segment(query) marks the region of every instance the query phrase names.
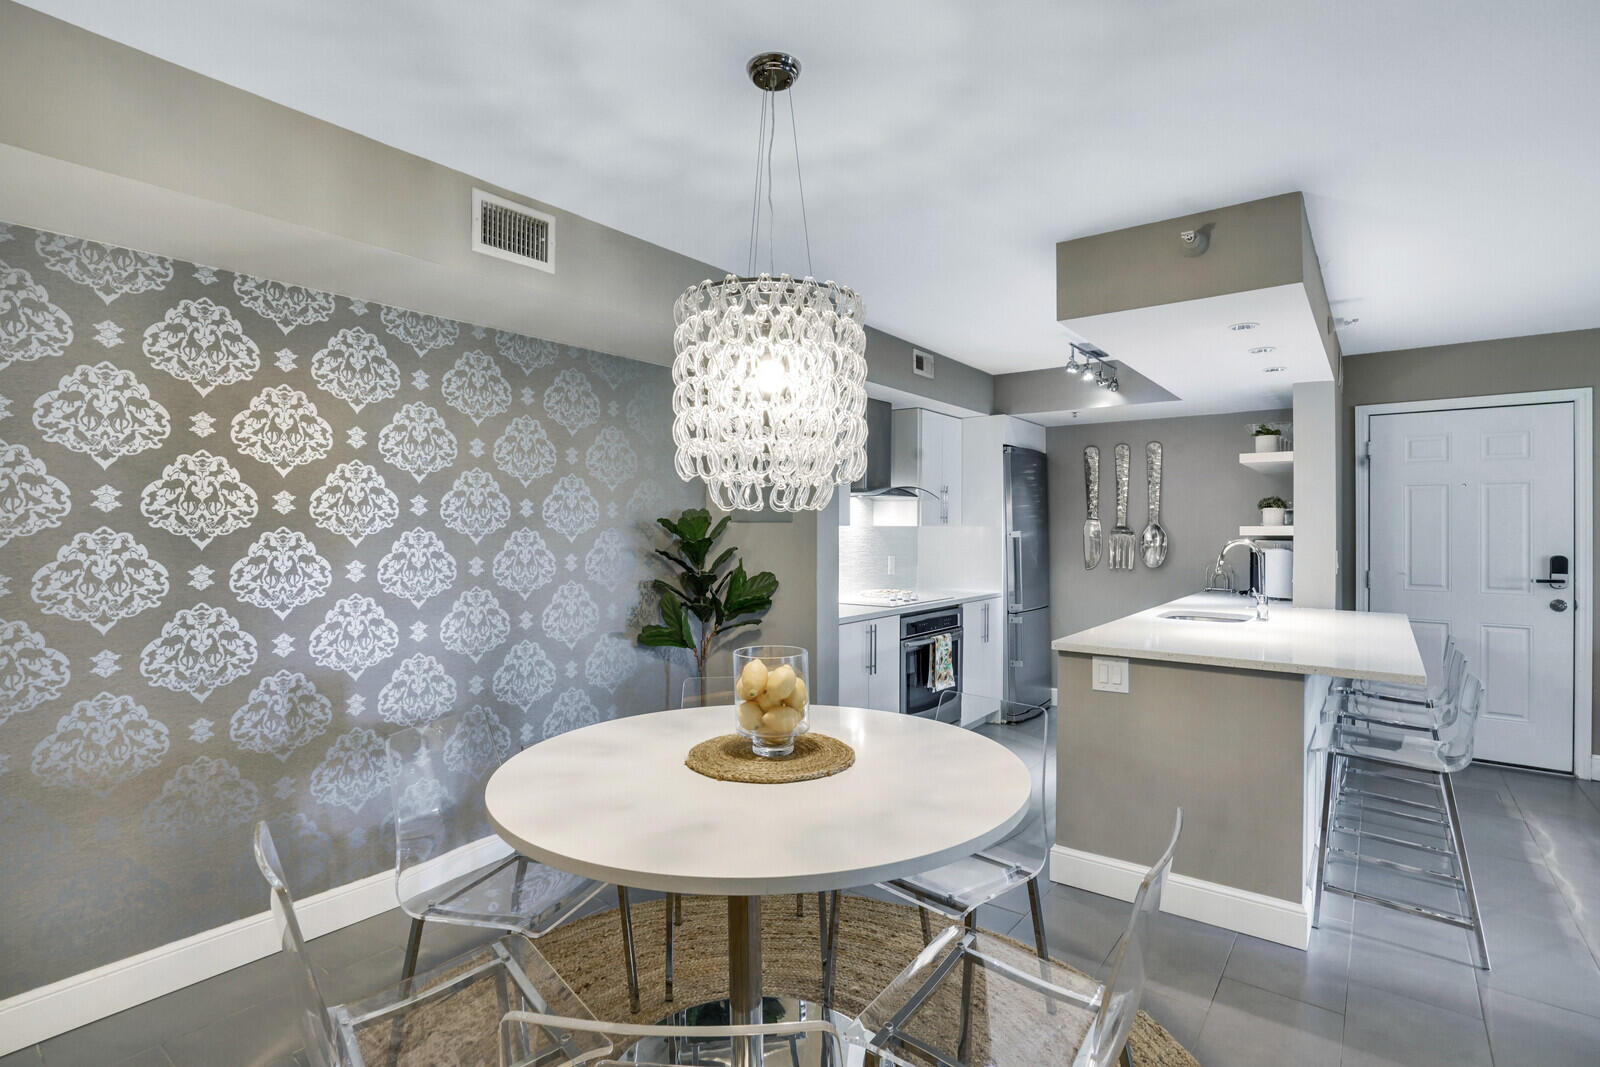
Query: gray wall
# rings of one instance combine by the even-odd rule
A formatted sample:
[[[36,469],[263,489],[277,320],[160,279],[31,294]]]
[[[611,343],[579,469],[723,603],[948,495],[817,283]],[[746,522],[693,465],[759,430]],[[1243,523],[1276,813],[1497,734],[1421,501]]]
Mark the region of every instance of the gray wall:
[[[502,759],[528,743],[598,720],[666,706],[686,670],[683,654],[639,650],[637,627],[654,619],[652,550],[665,539],[652,520],[700,501],[671,469],[669,373],[655,365],[15,226],[0,225],[0,460],[0,751],[6,771],[0,805],[0,900],[5,900],[6,948],[0,955],[0,998],[259,912],[264,898],[248,842],[254,820],[273,820],[298,893],[314,893],[392,866],[384,828],[392,807],[383,738],[403,726],[473,710],[455,740]],[[438,425],[409,450],[393,447],[413,405],[427,405]],[[804,583],[782,593],[785,613],[816,612]],[[294,412],[287,427],[253,415]],[[295,552],[274,555],[275,542],[298,538]]]
[[[1344,359],[1343,432],[1353,435],[1354,409],[1357,405],[1502,394],[1561,388],[1600,388],[1600,330],[1586,330],[1363,355]],[[1353,449],[1347,445],[1341,452],[1341,492],[1344,499],[1340,554],[1347,562],[1342,581],[1343,597],[1354,602],[1354,476]],[[1594,739],[1600,745],[1600,680],[1597,676],[1594,706],[1596,714]],[[1595,470],[1600,473],[1600,440],[1597,436]],[[1596,558],[1600,558],[1600,539],[1597,535]]]
[[[1049,473],[1052,575],[1052,632],[1059,637],[1199,590],[1219,548],[1244,525],[1260,520],[1254,506],[1261,497],[1274,494],[1290,497],[1292,481],[1288,475],[1260,475],[1240,465],[1237,455],[1253,447],[1248,428],[1257,421],[1288,421],[1289,411],[1261,411],[1189,418],[1050,428],[1046,436]],[[1093,443],[1101,452],[1101,521],[1108,531],[1113,522],[1113,446],[1123,441],[1132,448],[1128,524],[1138,533],[1148,522],[1143,450],[1150,439],[1163,444],[1162,526],[1169,532],[1169,554],[1164,566],[1151,572],[1138,563],[1134,571],[1109,571],[1104,560],[1092,571],[1082,567],[1082,528],[1086,513],[1081,449]],[[1242,585],[1247,573],[1246,553],[1240,550],[1230,559]]]

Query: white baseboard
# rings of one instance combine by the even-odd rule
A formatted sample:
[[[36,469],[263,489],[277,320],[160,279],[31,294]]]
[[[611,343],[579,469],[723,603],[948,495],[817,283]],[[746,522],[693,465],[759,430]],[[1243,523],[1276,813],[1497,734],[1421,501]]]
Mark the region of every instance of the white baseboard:
[[[1593,780],[1600,781],[1600,752],[1591,756],[1591,764],[1589,770],[1588,779]]]
[[[0,1001],[0,1057],[280,951],[279,936],[270,912],[265,911]],[[296,901],[295,911],[308,940],[398,907],[394,871],[390,870]],[[507,852],[499,838],[486,838],[429,862],[425,877],[440,882],[462,870],[480,866]]]
[[[1162,911],[1305,950],[1309,941],[1310,917],[1303,903],[1272,897],[1175,873],[1170,875],[1162,896]],[[1130,902],[1148,868],[1135,863],[1057,845],[1052,848],[1049,876],[1052,881]]]

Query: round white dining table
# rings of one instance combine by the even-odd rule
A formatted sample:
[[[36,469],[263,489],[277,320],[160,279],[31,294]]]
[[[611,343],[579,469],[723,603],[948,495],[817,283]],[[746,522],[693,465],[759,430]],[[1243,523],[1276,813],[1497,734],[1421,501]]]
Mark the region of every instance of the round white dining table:
[[[1006,747],[976,732],[913,716],[856,708],[813,705],[807,712],[811,731],[842,739],[855,750],[855,764],[833,776],[788,784],[748,784],[715,780],[689,769],[684,760],[695,743],[733,731],[733,706],[662,711],[598,723],[537,743],[503,763],[486,784],[486,813],[501,837],[522,854],[565,871],[624,886],[675,893],[722,896],[728,898],[730,1005],[733,1022],[761,1022],[760,896],[852,888],[917,874],[983,849],[1011,832],[1027,814],[1032,779],[1024,763]]]

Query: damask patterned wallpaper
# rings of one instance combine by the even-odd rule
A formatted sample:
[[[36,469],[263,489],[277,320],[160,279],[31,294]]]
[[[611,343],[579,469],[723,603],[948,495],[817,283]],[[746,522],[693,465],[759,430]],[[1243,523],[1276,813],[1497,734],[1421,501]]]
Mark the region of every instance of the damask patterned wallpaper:
[[[298,892],[307,895],[390,866],[388,732],[464,709],[463,729],[526,744],[624,711],[663,706],[676,666],[632,644],[641,617],[655,612],[645,589],[655,516],[701,502],[672,472],[669,375],[665,368],[65,236],[0,225],[0,898],[4,927],[0,998],[263,910],[266,896],[248,850],[252,822],[270,817]]]

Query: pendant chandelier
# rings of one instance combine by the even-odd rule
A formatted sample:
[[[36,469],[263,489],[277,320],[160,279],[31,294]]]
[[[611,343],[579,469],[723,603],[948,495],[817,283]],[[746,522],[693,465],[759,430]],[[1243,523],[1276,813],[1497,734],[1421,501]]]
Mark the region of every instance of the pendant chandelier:
[[[776,94],[789,90],[800,73],[799,61],[783,53],[766,53],[749,60],[746,72],[763,93],[747,273],[703,282],[686,290],[675,303],[673,401],[677,472],[686,481],[702,478],[715,505],[724,510],[820,511],[830,503],[835,487],[857,480],[865,473],[865,339],[861,298],[848,287],[812,278],[792,95],[788,99],[803,226],[806,231],[807,275],[802,279],[771,273],[772,183],[771,163],[776,127]],[[769,257],[768,272],[756,275],[758,238],[761,228],[764,183]]]

